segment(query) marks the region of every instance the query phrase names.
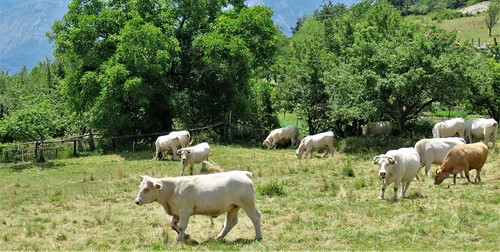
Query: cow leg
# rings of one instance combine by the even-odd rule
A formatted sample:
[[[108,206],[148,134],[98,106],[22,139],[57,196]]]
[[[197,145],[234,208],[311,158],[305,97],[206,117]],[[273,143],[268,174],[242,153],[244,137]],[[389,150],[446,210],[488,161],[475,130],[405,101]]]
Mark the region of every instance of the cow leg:
[[[469,172],[468,168],[467,170],[466,168],[464,171],[466,177],[468,181],[468,184],[472,183],[470,179]],[[456,173],[454,176],[454,183],[455,181]]]
[[[172,158],[175,162],[177,159],[177,147],[175,146],[173,147],[172,148],[173,156]]]
[[[179,232],[178,237],[178,241],[184,241],[185,239],[189,239],[189,235],[186,233],[184,232],[186,231],[190,215],[188,214],[183,215],[179,216],[179,221],[178,226]]]
[[[477,171],[476,178],[475,179],[475,183],[481,182],[480,173],[480,169],[475,170]]]
[[[393,198],[396,202],[397,198],[397,194],[399,187],[401,183],[401,180],[396,180],[394,183],[394,191]]]
[[[181,174],[179,175],[183,176],[184,174],[185,168],[185,164],[182,164],[182,167]]]
[[[193,162],[190,166],[190,175],[193,175],[194,165],[194,164]]]
[[[227,212],[227,216],[225,221],[224,226],[220,233],[218,234],[217,239],[223,239],[233,227],[237,224],[238,220],[237,216],[239,209],[239,207],[238,206],[234,206],[232,209]]]
[[[174,216],[172,216],[170,224],[171,224],[171,228],[177,232],[178,235],[179,233],[179,227],[178,229],[179,218]]]
[[[430,170],[432,163],[432,161],[426,161],[425,168],[425,176],[428,176],[428,174]]]
[[[406,193],[410,185],[411,181],[407,182],[404,182],[403,185],[401,195],[402,198],[406,198]]]
[[[384,199],[384,195],[386,187],[386,184],[384,180],[382,180],[382,184],[381,193],[379,197],[379,199]]]
[[[251,220],[254,226],[256,235],[256,240],[260,240],[262,239],[261,224],[261,213],[255,208],[244,208],[244,210],[247,214]]]
[[[456,183],[456,179],[457,173],[454,173],[453,176],[453,185],[457,184]]]

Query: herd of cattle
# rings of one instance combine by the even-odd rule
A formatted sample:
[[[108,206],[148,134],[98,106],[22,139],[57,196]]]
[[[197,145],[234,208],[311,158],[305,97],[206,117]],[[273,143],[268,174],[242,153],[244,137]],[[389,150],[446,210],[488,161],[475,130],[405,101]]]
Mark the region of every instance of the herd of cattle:
[[[190,216],[195,215],[217,216],[227,212],[227,216],[223,228],[217,237],[221,239],[237,224],[237,213],[241,207],[253,222],[257,240],[262,239],[260,213],[256,207],[252,174],[247,171],[235,171],[193,176],[184,176],[185,165],[190,165],[190,175],[193,175],[194,164],[202,162],[202,170],[211,150],[207,142],[189,147],[191,138],[189,131],[174,131],[167,135],[158,137],[156,141],[155,159],[163,158],[171,150],[173,160],[177,160],[177,155],[181,156],[182,171],[180,177],[157,178],[143,176],[135,202],[138,206],[157,201],[171,217],[171,226],[178,234],[178,241],[183,241],[190,237],[185,233]],[[434,184],[439,184],[452,173],[454,185],[458,173],[464,173],[470,184],[469,170],[476,170],[475,182],[481,182],[480,172],[486,161],[488,154],[488,144],[491,138],[494,149],[499,125],[494,119],[469,119],[466,126],[463,118],[456,118],[435,124],[432,130],[433,138],[419,140],[414,147],[407,147],[389,151],[373,158],[373,164],[379,167],[378,172],[382,182],[380,199],[384,199],[385,188],[394,182],[394,200],[397,200],[398,189],[401,183],[401,197],[405,197],[408,189],[413,179],[421,180],[418,174],[421,167],[425,167],[426,177],[432,164],[440,165],[435,174]],[[299,144],[299,129],[293,125],[271,131],[263,143],[269,150],[290,141],[292,147],[298,142],[296,153],[298,160],[302,158],[303,154],[313,156],[313,151],[325,150],[325,156],[334,155],[334,133],[330,131],[304,137]],[[362,126],[362,135],[389,135],[393,125],[388,121],[368,123]],[[477,138],[482,139],[482,142],[472,143]]]

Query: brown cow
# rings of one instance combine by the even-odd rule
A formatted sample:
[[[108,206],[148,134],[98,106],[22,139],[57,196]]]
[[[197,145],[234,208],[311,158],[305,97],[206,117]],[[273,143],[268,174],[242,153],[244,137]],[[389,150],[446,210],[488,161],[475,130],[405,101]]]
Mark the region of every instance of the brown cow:
[[[442,183],[443,180],[451,174],[453,174],[453,184],[456,184],[456,177],[457,173],[464,171],[469,184],[471,181],[469,175],[469,171],[475,169],[477,173],[475,180],[475,182],[481,182],[480,173],[481,169],[484,165],[486,161],[488,154],[488,147],[482,142],[471,144],[466,144],[456,145],[448,152],[440,166],[436,171],[435,181],[434,184],[438,185]]]

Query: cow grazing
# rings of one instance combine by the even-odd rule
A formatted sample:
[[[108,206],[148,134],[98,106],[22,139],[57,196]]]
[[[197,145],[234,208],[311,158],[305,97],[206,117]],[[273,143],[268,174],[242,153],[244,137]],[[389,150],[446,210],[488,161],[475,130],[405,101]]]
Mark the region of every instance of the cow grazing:
[[[366,124],[361,126],[363,136],[368,135],[390,135],[391,132],[393,128],[393,126],[392,122],[388,121],[381,121],[377,122],[370,122]]]
[[[181,176],[184,175],[185,167],[186,165],[190,165],[190,175],[193,175],[193,170],[195,162],[196,163],[202,163],[202,171],[205,167],[205,163],[202,161],[208,161],[208,156],[210,152],[210,148],[208,144],[209,143],[204,142],[199,144],[195,146],[183,148],[177,151],[177,154],[181,155],[181,159],[182,167]]]
[[[436,138],[454,137],[456,134],[460,134],[458,135],[463,138],[464,136],[465,127],[465,123],[463,118],[456,118],[452,119],[441,122],[435,124],[432,130],[433,137]]]
[[[487,145],[491,138],[493,144],[492,148],[494,149],[496,144],[498,127],[498,123],[496,120],[492,119],[476,118],[472,118],[474,119],[469,119],[468,124],[467,122],[465,133],[466,131],[466,140],[468,143],[472,143],[473,137],[483,139],[483,143]]]
[[[188,146],[190,139],[190,133],[187,131],[173,131],[166,135],[158,137],[155,143],[156,148],[155,155],[155,159],[158,159],[160,154],[161,154],[163,160],[167,152],[171,150],[173,155],[172,159],[175,160],[177,159],[177,148],[180,147],[184,148]]]
[[[273,130],[270,133],[267,137],[263,142],[263,146],[264,145],[269,149],[273,148],[274,149],[279,144],[283,142],[286,142],[291,141],[291,146],[292,148],[299,139],[299,132],[297,126],[293,125],[291,125],[286,127]]]
[[[256,207],[253,182],[251,173],[246,171],[231,171],[227,172],[201,175],[178,177],[156,178],[147,176],[143,176],[135,202],[139,206],[153,202],[157,202],[163,206],[167,214],[172,216],[170,225],[178,234],[178,241],[183,241],[190,238],[186,231],[190,216],[195,215],[203,215],[215,217],[227,212],[227,215],[224,226],[216,238],[220,239],[224,238],[231,229],[237,224],[238,220],[237,215],[241,207],[244,210],[251,220],[254,226],[257,240],[262,240],[261,227],[261,214]]]
[[[425,175],[427,176],[429,172],[431,165],[434,164],[440,165],[443,160],[450,149],[454,146],[460,144],[465,144],[465,140],[461,138],[457,137],[452,137],[450,138],[441,138],[423,139],[418,141],[415,145],[415,149],[420,157],[420,166],[425,167]]]
[[[305,152],[305,158],[310,152],[310,156],[312,159],[314,150],[321,150],[325,149],[325,153],[324,157],[327,157],[330,152],[332,157],[334,156],[334,149],[333,145],[334,141],[334,133],[330,131],[326,132],[320,133],[319,134],[306,136],[300,143],[296,151],[296,154],[299,160],[301,159],[304,152]]]
[[[469,175],[469,171],[475,169],[477,173],[475,180],[475,182],[481,182],[480,172],[486,161],[488,154],[488,148],[482,141],[477,143],[457,145],[452,148],[447,154],[442,162],[440,166],[436,171],[435,179],[434,183],[437,185],[441,184],[445,178],[452,174],[453,174],[453,184],[456,184],[456,174],[462,171],[464,171],[466,177],[469,183],[471,183]]]
[[[401,148],[397,150],[389,150],[386,154],[375,156],[372,163],[379,166],[379,175],[382,180],[382,186],[381,193],[379,197],[380,199],[384,199],[385,188],[394,181],[394,200],[397,200],[397,192],[401,182],[402,184],[401,197],[405,198],[406,194],[411,182],[415,178],[420,167],[420,159],[418,154],[414,148]]]

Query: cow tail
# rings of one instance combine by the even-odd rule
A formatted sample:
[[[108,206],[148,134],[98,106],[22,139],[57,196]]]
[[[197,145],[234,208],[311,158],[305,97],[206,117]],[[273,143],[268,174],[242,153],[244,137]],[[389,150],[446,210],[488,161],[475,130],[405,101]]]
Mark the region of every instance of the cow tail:
[[[497,139],[498,123],[499,122],[494,122],[494,129],[492,139],[493,137],[493,143],[496,143]]]
[[[191,146],[194,140],[195,139],[192,139],[190,134],[189,133],[188,131],[188,143],[189,141],[188,146]]]

